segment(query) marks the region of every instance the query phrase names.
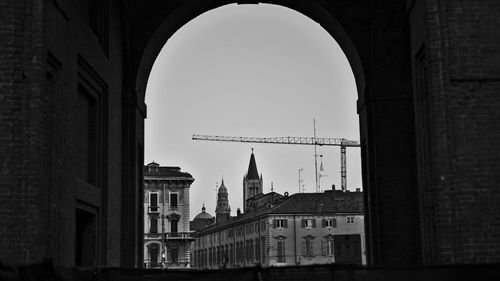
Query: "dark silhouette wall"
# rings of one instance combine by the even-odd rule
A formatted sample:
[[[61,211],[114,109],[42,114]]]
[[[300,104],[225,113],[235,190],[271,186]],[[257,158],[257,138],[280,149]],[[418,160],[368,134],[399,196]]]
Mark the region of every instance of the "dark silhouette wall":
[[[57,264],[72,265],[82,260],[91,265],[140,266],[142,259],[142,174],[146,109],[144,98],[147,79],[155,58],[170,36],[187,22],[206,11],[234,2],[219,0],[191,0],[179,1],[140,0],[74,1],[67,0],[27,1],[5,0],[0,5],[0,103],[1,175],[0,218],[0,261],[7,263],[31,263],[50,256]],[[351,65],[357,83],[365,199],[368,261],[373,265],[389,265],[487,263],[500,261],[500,98],[500,38],[494,35],[500,23],[500,8],[494,0],[472,1],[412,0],[367,1],[321,0],[271,0],[264,2],[284,6],[300,12],[321,24],[341,46]],[[86,237],[93,237],[95,251],[85,251],[84,256],[78,256],[82,245],[75,229],[83,229]],[[255,1],[239,1],[250,5]]]

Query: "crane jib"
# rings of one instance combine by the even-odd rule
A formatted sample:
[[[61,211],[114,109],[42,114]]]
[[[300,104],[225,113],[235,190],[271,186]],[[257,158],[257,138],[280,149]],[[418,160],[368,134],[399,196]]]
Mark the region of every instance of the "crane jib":
[[[341,187],[344,192],[347,188],[346,150],[346,147],[360,147],[359,141],[349,140],[342,138],[329,138],[307,137],[270,137],[266,138],[260,137],[240,137],[228,136],[206,135],[193,135],[191,139],[195,140],[214,141],[237,142],[257,143],[280,144],[311,145],[324,146],[339,146],[341,151]]]
[[[263,143],[286,144],[316,145],[321,146],[332,146],[355,147],[360,147],[359,141],[348,140],[343,138],[325,138],[303,137],[265,137],[267,138],[259,137],[237,137],[227,136],[205,135],[193,135],[192,139],[195,140],[218,141],[235,142]]]

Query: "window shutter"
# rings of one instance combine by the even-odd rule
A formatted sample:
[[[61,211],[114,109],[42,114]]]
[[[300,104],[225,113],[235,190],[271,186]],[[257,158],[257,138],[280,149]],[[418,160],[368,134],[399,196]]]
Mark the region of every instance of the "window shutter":
[[[322,222],[322,228],[325,228],[326,225],[326,221],[323,217]]]
[[[284,226],[283,224],[284,228],[286,228],[288,227],[288,220],[286,219],[282,220],[284,221]]]
[[[336,218],[334,218],[332,223],[334,228],[338,227],[337,226],[337,222]]]
[[[315,240],[313,239],[311,240],[310,241],[310,255],[313,256],[314,256],[314,242]]]
[[[327,256],[328,254],[328,241],[326,240],[322,240],[322,251],[323,255]]]
[[[304,239],[302,242],[302,256],[307,256],[306,247],[306,242]]]
[[[277,225],[276,220],[276,219],[273,219],[273,228],[276,228],[276,223]]]
[[[315,228],[316,226],[316,219],[312,219],[311,222],[312,220],[312,227]]]
[[[301,221],[301,227],[304,228],[305,228],[306,221],[307,220],[303,219]]]

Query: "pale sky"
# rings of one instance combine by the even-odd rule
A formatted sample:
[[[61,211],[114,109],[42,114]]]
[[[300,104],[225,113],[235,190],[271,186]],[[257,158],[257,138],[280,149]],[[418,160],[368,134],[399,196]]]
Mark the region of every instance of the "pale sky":
[[[146,95],[147,113],[145,142],[145,164],[154,161],[163,166],[179,166],[185,172],[191,173],[195,179],[190,191],[190,219],[200,212],[203,203],[213,216],[216,204],[216,186],[223,179],[228,190],[232,216],[242,205],[242,180],[247,171],[252,147],[254,150],[258,171],[263,174],[264,192],[269,192],[272,182],[276,192],[293,194],[299,191],[298,176],[300,167],[305,192],[315,192],[314,159],[314,147],[301,145],[261,144],[199,141],[190,140],[193,134],[266,137],[281,136],[313,136],[313,118],[316,118],[317,137],[338,137],[359,140],[359,125],[356,109],[357,92],[352,71],[344,54],[336,42],[320,25],[296,11],[280,6],[261,4],[257,5],[228,5],[205,13],[186,24],[169,39],[156,60],[148,81]],[[323,155],[324,176],[321,180],[321,189],[331,189],[333,183],[340,189],[340,147],[318,147],[318,153]],[[360,148],[347,148],[347,183],[350,190],[362,187]]]

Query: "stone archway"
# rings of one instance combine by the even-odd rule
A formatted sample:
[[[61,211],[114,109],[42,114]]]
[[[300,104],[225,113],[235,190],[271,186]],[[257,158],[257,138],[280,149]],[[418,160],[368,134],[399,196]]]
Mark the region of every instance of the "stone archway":
[[[367,248],[368,263],[373,265],[420,264],[420,241],[418,209],[418,191],[416,187],[416,165],[413,111],[411,65],[406,8],[404,3],[371,4],[297,0],[279,1],[270,0],[265,3],[281,5],[295,10],[318,22],[340,45],[351,65],[358,89],[358,109],[362,150],[363,182],[365,192]],[[236,1],[208,0],[189,0],[177,5],[166,4],[161,1],[144,1],[137,14],[132,15],[130,23],[130,62],[129,85],[131,106],[124,113],[129,130],[126,134],[128,153],[136,164],[142,161],[144,116],[146,118],[145,90],[149,73],[158,53],[166,42],[180,27],[204,12]],[[137,188],[132,177],[129,181],[129,193]],[[389,35],[377,31],[388,26],[392,28]],[[130,167],[131,172],[139,167]]]

